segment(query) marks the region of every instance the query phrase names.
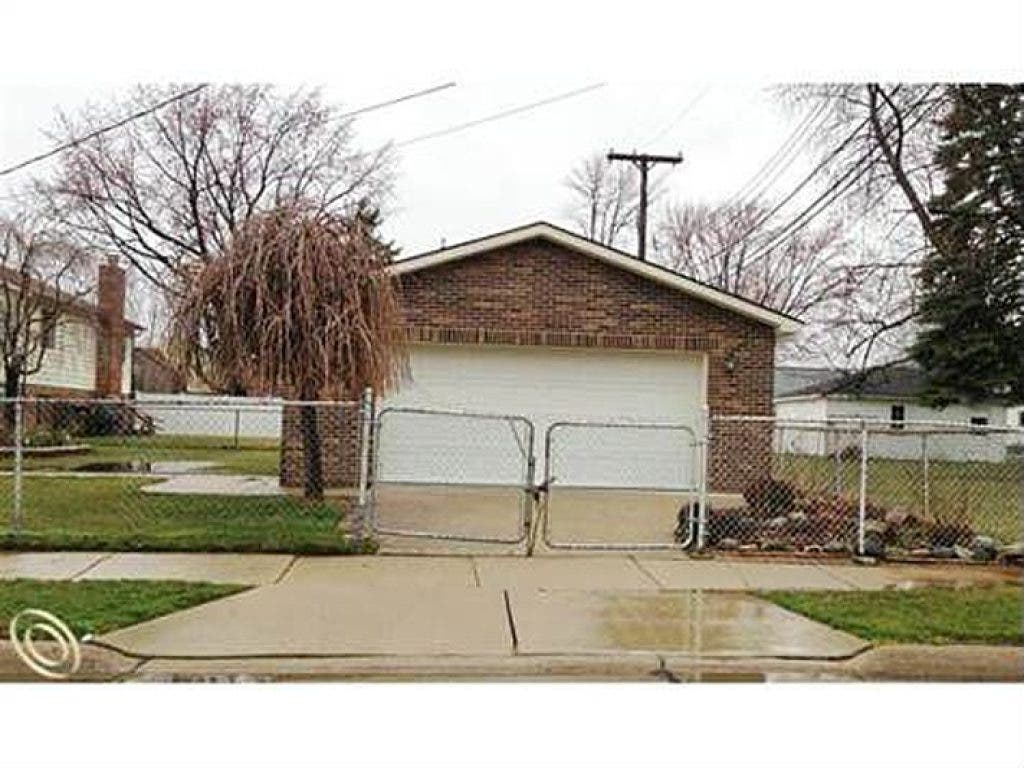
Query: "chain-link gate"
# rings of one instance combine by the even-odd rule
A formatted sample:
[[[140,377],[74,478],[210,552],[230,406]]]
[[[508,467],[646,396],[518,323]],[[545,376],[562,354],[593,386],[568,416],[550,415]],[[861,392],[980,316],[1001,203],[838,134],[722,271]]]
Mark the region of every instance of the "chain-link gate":
[[[545,434],[545,491],[540,528],[544,544],[551,549],[584,550],[671,550],[689,547],[695,532],[694,511],[704,507],[705,492],[702,443],[692,426],[675,423],[609,422],[562,421],[550,425]]]
[[[534,427],[530,421],[522,416],[400,407],[383,408],[377,416],[373,442],[373,468],[370,498],[373,531],[377,534],[459,542],[472,542],[516,545],[526,541],[532,505],[534,457],[533,452]]]

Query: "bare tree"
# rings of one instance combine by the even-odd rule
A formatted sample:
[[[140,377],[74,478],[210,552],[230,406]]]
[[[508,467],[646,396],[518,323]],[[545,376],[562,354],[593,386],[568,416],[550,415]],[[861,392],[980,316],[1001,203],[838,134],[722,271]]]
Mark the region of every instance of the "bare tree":
[[[362,154],[353,148],[352,122],[322,102],[318,91],[300,90],[283,95],[270,85],[214,85],[111,132],[78,143],[62,154],[57,175],[36,185],[48,203],[50,216],[63,223],[79,242],[122,255],[149,281],[164,288],[182,288],[175,283],[224,250],[237,230],[258,214],[298,202],[335,215],[349,215],[365,204],[380,208],[391,179],[388,150]],[[53,139],[62,142],[71,141],[181,90],[177,85],[137,87],[128,97],[116,103],[90,106],[75,115],[61,115]]]
[[[239,385],[249,392],[280,395],[308,401],[356,396],[366,385],[382,391],[392,384],[404,367],[400,314],[394,283],[386,269],[394,251],[376,236],[376,215],[360,212],[345,218],[323,212],[316,206],[293,205],[256,216],[236,232],[225,251],[199,268],[190,283],[189,291],[173,306],[173,351],[187,369],[198,371],[220,391]],[[306,497],[319,499],[323,492],[322,463],[315,405],[301,405]]]
[[[835,221],[771,245],[777,234],[777,228],[762,227],[753,234],[754,224],[763,218],[767,207],[761,203],[746,203],[730,206],[715,206],[701,203],[670,206],[659,228],[659,257],[672,268],[698,280],[789,314],[800,316],[838,298],[847,298],[853,287],[844,266],[850,262],[849,243],[843,238],[841,225]]]
[[[841,355],[851,367],[863,369],[904,359],[906,342],[913,338],[917,313],[913,278],[927,249],[939,247],[935,240],[931,217],[926,204],[940,182],[934,155],[939,136],[939,123],[949,106],[949,89],[943,85],[864,83],[790,86],[779,91],[784,99],[799,105],[827,105],[827,119],[816,130],[820,169],[829,189],[824,204],[840,212],[851,229],[856,226],[861,233],[863,258],[853,271],[859,281],[871,284],[873,290],[861,292],[868,298],[850,306],[850,320],[842,331]]]
[[[610,164],[602,153],[596,152],[583,160],[571,170],[564,183],[572,195],[566,212],[573,226],[587,237],[610,246],[627,247],[636,227],[640,195],[638,175],[634,168],[621,164]]]
[[[0,219],[0,363],[3,367],[5,398],[12,398],[20,395],[25,379],[41,369],[47,350],[54,346],[60,327],[68,321],[68,314],[91,290],[84,276],[90,260],[83,252],[67,244],[42,225],[38,218],[24,213],[17,213]]]

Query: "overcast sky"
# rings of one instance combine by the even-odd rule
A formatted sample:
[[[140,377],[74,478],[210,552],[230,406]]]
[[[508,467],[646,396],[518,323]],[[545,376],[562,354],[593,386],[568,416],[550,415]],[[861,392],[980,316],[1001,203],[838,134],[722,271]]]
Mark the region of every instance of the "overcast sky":
[[[612,80],[604,86],[572,98],[400,149],[393,213],[385,229],[407,255],[437,247],[443,237],[448,244],[540,219],[564,224],[568,194],[562,182],[573,164],[592,151],[635,149],[663,153],[683,152],[685,162],[670,172],[668,197],[680,200],[725,199],[735,192],[784,141],[800,118],[780,106],[768,84]],[[458,81],[454,88],[360,116],[355,126],[360,146],[372,149],[392,140],[401,141],[590,85],[600,80],[539,78],[531,80]],[[57,108],[72,111],[88,100],[107,100],[125,91],[127,85],[0,85],[0,168],[51,147],[44,133]],[[327,81],[320,84],[328,101],[353,109],[442,83],[445,79],[377,82],[363,81],[354,86]],[[774,184],[780,194],[792,189],[807,163],[798,161]],[[28,170],[10,178],[26,178]]]

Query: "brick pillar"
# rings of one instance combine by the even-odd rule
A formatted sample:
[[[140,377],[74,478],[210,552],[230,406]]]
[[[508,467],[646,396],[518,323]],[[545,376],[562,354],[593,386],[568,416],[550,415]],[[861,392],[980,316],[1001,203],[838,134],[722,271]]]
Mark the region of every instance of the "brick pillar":
[[[126,278],[124,270],[112,263],[100,265],[98,276],[98,330],[96,368],[96,393],[102,397],[121,395],[125,340],[127,335],[124,320]]]
[[[358,486],[360,465],[360,404],[347,402],[335,404],[319,404],[314,407],[316,411],[315,425],[320,437],[324,488],[353,490]],[[305,480],[304,445],[302,429],[302,406],[286,403],[283,409],[280,472],[281,487],[302,489]]]

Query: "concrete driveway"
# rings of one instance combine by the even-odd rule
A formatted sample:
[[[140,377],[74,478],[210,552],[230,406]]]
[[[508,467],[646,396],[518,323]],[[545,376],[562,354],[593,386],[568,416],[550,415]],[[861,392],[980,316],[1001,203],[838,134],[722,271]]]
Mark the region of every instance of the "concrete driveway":
[[[169,658],[346,657],[550,657],[572,655],[644,658],[655,666],[666,657],[736,658],[848,658],[867,647],[861,640],[788,612],[755,597],[731,591],[744,586],[758,573],[720,563],[640,560],[624,557],[522,559],[516,558],[351,557],[299,559],[274,583],[106,635],[101,642],[132,656]],[[849,588],[850,584],[821,569],[795,566],[777,576],[774,583],[819,588]],[[107,561],[105,572],[124,574]]]

